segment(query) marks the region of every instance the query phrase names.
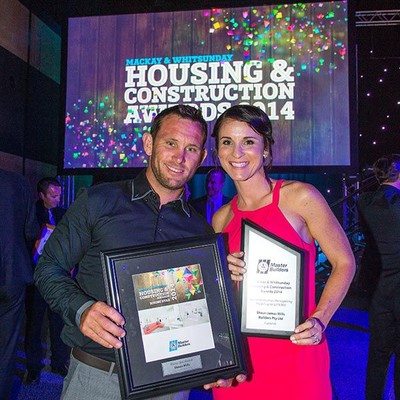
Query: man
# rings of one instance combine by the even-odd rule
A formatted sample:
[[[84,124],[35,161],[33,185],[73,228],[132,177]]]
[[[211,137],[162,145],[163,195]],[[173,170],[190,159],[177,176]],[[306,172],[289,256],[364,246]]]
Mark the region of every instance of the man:
[[[213,168],[207,173],[206,180],[206,196],[201,197],[197,199],[192,202],[193,207],[202,215],[207,218],[206,219],[211,226],[213,214],[223,205],[228,203],[231,199],[223,195],[222,191],[225,181],[225,174],[223,170],[219,168]]]
[[[24,310],[25,290],[27,285],[33,282],[31,259],[27,247],[27,242],[35,240],[39,233],[39,227],[36,220],[33,198],[27,182],[23,177],[15,173],[6,171],[0,169],[0,217],[1,221],[0,238],[0,352],[0,399],[4,400],[11,399],[18,341]]]
[[[184,185],[191,178],[206,156],[204,146],[207,134],[207,125],[198,109],[188,106],[175,106],[160,112],[153,121],[151,132],[143,134],[143,147],[149,158],[149,166],[133,180],[92,186],[78,197],[69,209],[46,245],[35,273],[36,284],[51,308],[61,313],[65,323],[63,334],[64,341],[73,348],[68,375],[64,381],[62,399],[120,399],[118,377],[114,369],[115,362],[114,349],[123,346],[119,338],[125,337],[124,318],[115,309],[107,305],[100,258],[100,251],[105,250],[212,233],[212,229],[188,204],[185,199]],[[158,397],[164,399],[187,399],[187,391]],[[75,282],[69,276],[70,268],[79,262],[79,266]]]
[[[370,331],[370,339],[367,369],[366,400],[377,400],[383,398],[387,372],[391,358],[394,354],[394,389],[396,398],[400,398],[400,239],[400,154],[392,154],[378,159],[373,165],[374,173],[380,185],[376,191],[361,194],[357,202],[361,222],[366,240],[366,247],[364,255],[376,261],[376,265],[367,264],[374,270],[370,273],[364,270],[365,276],[370,276],[374,281],[369,285],[373,291],[369,313]]]
[[[42,362],[42,344],[41,335],[44,316],[46,311],[49,323],[51,358],[51,368],[52,372],[66,377],[70,348],[65,345],[61,339],[61,334],[63,323],[61,316],[57,313],[51,311],[37,289],[33,284],[27,287],[26,300],[25,348],[27,371],[24,381],[25,385],[37,385],[40,381],[40,375],[44,365]],[[63,208],[58,206],[61,194],[61,184],[56,178],[47,177],[40,180],[37,185],[37,189],[39,198],[36,204],[36,212],[38,223],[42,227],[48,224],[54,226],[60,221],[65,212]]]

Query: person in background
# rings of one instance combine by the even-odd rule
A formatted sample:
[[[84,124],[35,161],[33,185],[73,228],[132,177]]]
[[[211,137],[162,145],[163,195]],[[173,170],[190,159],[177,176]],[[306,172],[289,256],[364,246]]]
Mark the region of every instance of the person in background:
[[[289,339],[247,336],[250,371],[248,381],[225,388],[232,383],[222,379],[204,387],[213,388],[214,400],[226,399],[259,398],[260,393],[265,393],[265,397],[272,400],[292,400],[300,397],[309,400],[326,400],[332,398],[329,374],[329,353],[324,330],[346,294],[355,273],[355,260],[346,235],[321,194],[313,186],[301,182],[270,179],[267,172],[272,163],[272,127],[268,116],[258,107],[247,105],[236,105],[227,110],[218,118],[213,133],[221,166],[234,182],[238,194],[232,201],[218,210],[213,219],[213,226],[216,232],[226,232],[229,247],[228,264],[233,281],[245,279],[246,268],[241,250],[241,221],[247,219],[286,241],[303,249],[305,254],[304,273],[304,321],[296,327]],[[316,256],[315,239],[332,265],[332,271],[318,303],[315,303],[315,264]],[[239,374],[237,381],[242,382],[244,378]],[[265,170],[264,162],[269,162]]]
[[[27,371],[23,381],[25,385],[37,385],[40,381],[41,370],[44,366],[42,359],[43,354],[42,341],[42,327],[46,312],[49,323],[51,358],[51,371],[64,377],[67,374],[70,348],[61,340],[61,333],[63,326],[63,322],[60,315],[50,309],[38,290],[34,285],[27,286],[26,301],[26,317],[24,347],[25,349]],[[64,215],[66,210],[59,205],[62,188],[60,182],[56,179],[51,177],[47,177],[40,180],[37,185],[37,190],[39,198],[36,203],[36,214],[39,225],[42,227],[47,224],[55,227]]]
[[[220,168],[213,168],[207,173],[206,180],[206,195],[192,201],[193,207],[202,215],[206,218],[209,224],[211,224],[213,216],[218,209],[223,205],[228,203],[231,199],[228,197],[223,195],[222,191],[225,181],[225,175],[224,171]]]
[[[62,314],[65,323],[62,335],[65,342],[72,347],[69,371],[64,381],[62,399],[95,399],[116,400],[121,398],[118,376],[115,370],[115,349],[122,348],[121,338],[127,334],[124,329],[125,319],[114,308],[106,304],[106,296],[100,256],[101,251],[169,240],[173,240],[213,233],[212,229],[202,217],[186,201],[185,185],[192,177],[205,158],[207,152],[204,147],[207,136],[207,125],[199,110],[190,106],[178,105],[161,111],[153,121],[151,131],[143,134],[143,148],[149,157],[148,167],[132,180],[95,185],[83,191],[72,204],[47,242],[35,272],[36,285],[53,310]],[[156,397],[160,399],[188,399],[189,390]],[[75,281],[70,278],[70,267],[79,264]]]
[[[366,240],[366,248],[363,256],[376,260],[373,270],[369,273],[372,298],[369,311],[370,337],[366,381],[366,400],[379,400],[383,398],[387,373],[391,357],[394,355],[394,389],[396,398],[400,400],[400,154],[391,154],[379,158],[373,165],[374,174],[381,186],[374,192],[367,192],[360,195],[357,202],[361,226]]]
[[[0,399],[5,400],[16,398],[16,394],[12,394],[18,339],[24,314],[25,287],[33,282],[33,278],[31,258],[28,249],[28,243],[32,243],[37,237],[39,233],[39,226],[36,219],[33,197],[29,186],[25,178],[18,174],[0,169],[0,219],[2,223],[0,230],[0,353]]]

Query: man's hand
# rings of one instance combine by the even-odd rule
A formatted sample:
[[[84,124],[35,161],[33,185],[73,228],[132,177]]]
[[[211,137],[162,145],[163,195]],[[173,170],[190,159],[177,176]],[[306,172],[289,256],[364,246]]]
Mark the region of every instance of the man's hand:
[[[121,348],[122,343],[118,338],[125,337],[125,331],[121,328],[125,323],[124,319],[121,314],[112,307],[108,306],[106,303],[98,301],[86,309],[81,316],[80,329],[83,334],[103,346],[109,348]]]
[[[236,377],[237,378],[226,379],[220,379],[216,382],[204,385],[203,388],[207,390],[220,387],[221,388],[228,388],[232,386],[234,379],[239,383],[241,383],[245,382],[247,378],[246,375],[241,374]]]

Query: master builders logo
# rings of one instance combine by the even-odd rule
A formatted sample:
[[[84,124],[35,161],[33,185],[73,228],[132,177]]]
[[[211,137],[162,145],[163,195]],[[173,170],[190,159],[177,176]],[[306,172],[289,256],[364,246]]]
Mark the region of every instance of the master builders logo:
[[[266,260],[267,259],[260,259],[257,266],[257,273],[263,274],[267,274],[269,270],[270,264],[270,259]]]
[[[191,344],[189,340],[171,340],[169,343],[169,352],[176,351],[180,348],[188,346],[192,345]]]
[[[169,349],[170,353],[172,351],[176,351],[178,348],[178,341],[176,340],[171,340],[169,343]]]
[[[288,264],[286,263],[280,263],[272,261],[269,259],[259,259],[257,266],[257,273],[260,274],[268,274],[268,272],[275,273],[273,272],[283,273],[288,272]]]

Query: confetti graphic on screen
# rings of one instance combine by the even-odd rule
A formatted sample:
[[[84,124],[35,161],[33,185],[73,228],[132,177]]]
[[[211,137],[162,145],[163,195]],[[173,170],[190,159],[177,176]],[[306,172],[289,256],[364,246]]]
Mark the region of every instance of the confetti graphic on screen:
[[[78,17],[69,18],[64,153],[63,165],[65,169],[129,168],[146,167],[149,160],[143,149],[142,135],[150,131],[153,118],[164,109],[180,104],[188,104],[200,109],[210,132],[219,115],[234,104],[251,104],[264,110],[271,120],[276,141],[274,166],[350,166],[350,64],[354,62],[353,44],[348,35],[348,1],[323,1],[313,3],[302,3],[207,9],[188,10],[155,13]],[[207,152],[203,167],[214,166],[213,151],[216,144],[209,134],[205,144]]]
[[[127,167],[133,161],[137,164],[147,166],[147,156],[144,151],[142,145],[142,137],[143,133],[149,130],[148,126],[141,127],[128,125],[121,123],[116,123],[115,114],[113,108],[113,102],[109,96],[104,96],[103,99],[97,102],[90,99],[85,101],[78,99],[73,105],[72,109],[67,111],[65,122],[66,126],[65,148],[72,165],[78,163],[84,168],[112,168]]]
[[[347,5],[345,1],[343,4],[317,3],[312,5],[301,3],[289,5],[263,6],[237,9],[233,11],[224,9],[216,9],[204,12],[204,16],[210,18],[210,35],[223,30],[230,39],[226,46],[227,51],[242,52],[245,59],[257,59],[272,62],[290,50],[292,66],[297,67],[297,75],[308,68],[310,56],[313,61],[310,67],[317,73],[326,68],[331,70],[337,67],[331,59],[332,46],[335,46],[334,52],[338,55],[338,59],[344,61],[347,51],[346,44],[340,40],[340,37],[333,37],[334,34],[340,35],[341,30],[334,30],[338,26],[347,23]],[[310,14],[306,9],[313,6],[313,19],[310,19]]]

